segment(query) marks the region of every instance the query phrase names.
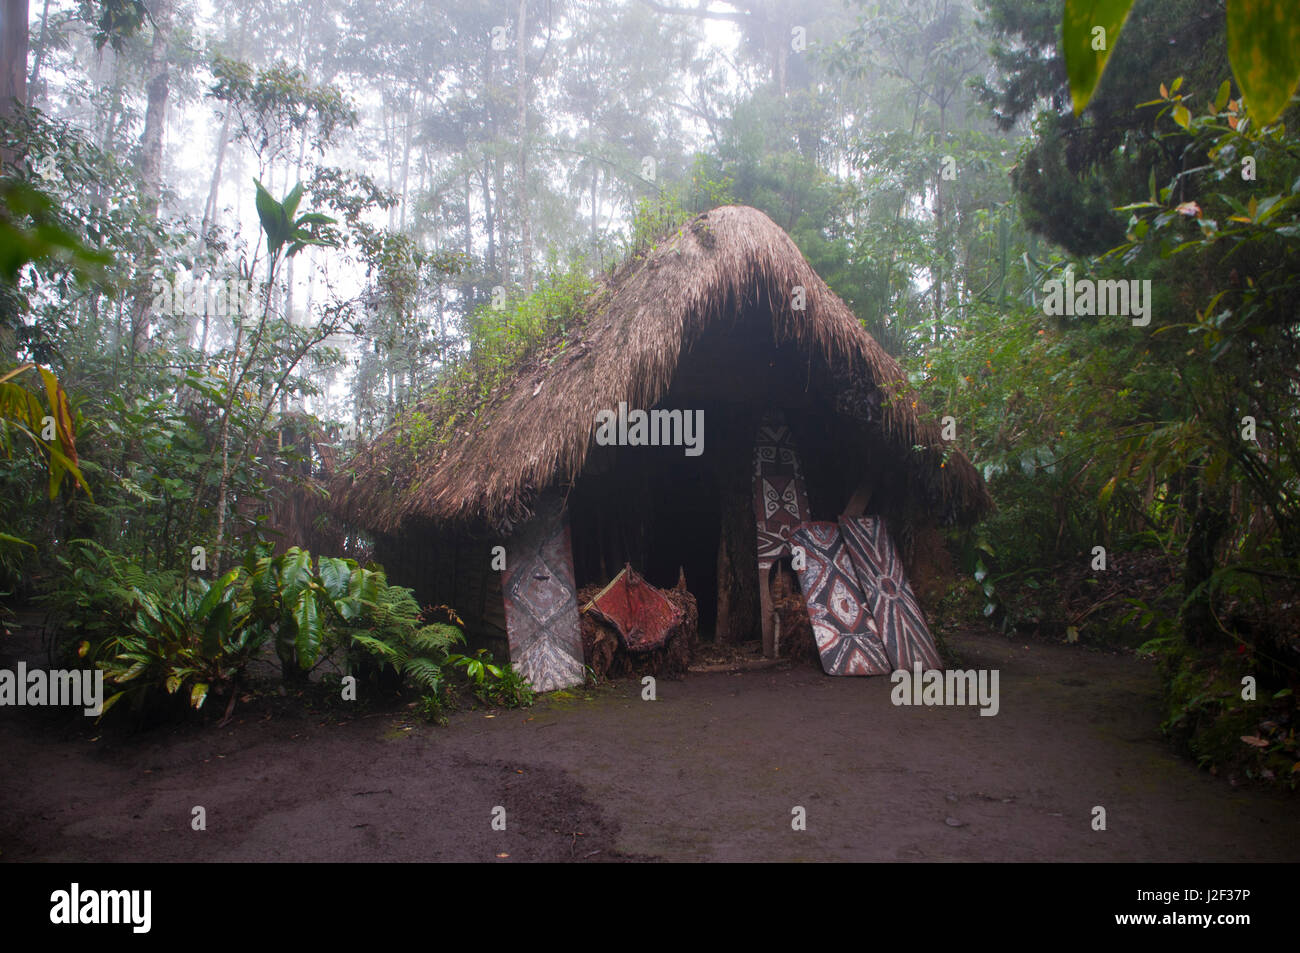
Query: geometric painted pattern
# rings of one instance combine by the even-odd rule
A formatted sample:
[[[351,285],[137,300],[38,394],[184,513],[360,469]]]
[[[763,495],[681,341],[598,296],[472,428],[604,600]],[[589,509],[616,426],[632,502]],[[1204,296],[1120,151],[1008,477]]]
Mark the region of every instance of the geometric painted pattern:
[[[535,516],[508,540],[507,566],[502,583],[511,660],[514,667],[537,692],[547,692],[581,684],[584,680],[582,644],[578,614],[568,517],[560,500],[545,500],[535,508]]]
[[[670,635],[677,631],[683,620],[683,612],[659,590],[649,584],[628,564],[615,576],[614,580],[592,599],[584,609],[613,625],[622,639],[626,649],[631,652],[646,652],[662,647]]]
[[[871,675],[886,674],[893,670],[865,595],[859,584],[853,561],[835,522],[805,522],[792,533],[791,542],[804,548],[804,567],[796,570],[808,610],[815,640],[824,670],[828,675]]]
[[[882,517],[863,517],[855,519],[842,518],[839,522],[840,534],[849,553],[893,670],[913,671],[914,663],[920,662],[923,671],[938,670],[944,667],[913,592],[904,574],[902,563]]]
[[[794,441],[790,431],[779,415],[766,415],[760,427],[755,444],[754,505],[757,522],[758,554],[760,573],[789,551],[789,536],[798,526],[809,519],[809,508]]]

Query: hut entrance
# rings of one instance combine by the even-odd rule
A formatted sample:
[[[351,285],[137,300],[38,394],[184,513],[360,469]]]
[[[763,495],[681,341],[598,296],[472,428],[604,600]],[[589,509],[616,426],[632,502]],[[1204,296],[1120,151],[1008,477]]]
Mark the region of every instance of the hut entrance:
[[[717,603],[717,553],[721,516],[717,488],[710,472],[693,459],[668,456],[652,475],[654,508],[646,557],[646,576],[663,587],[676,583],[679,569],[684,572],[688,588],[697,599],[700,638],[711,641],[716,627]]]
[[[722,505],[715,473],[705,458],[685,456],[679,448],[614,447],[593,449],[583,480],[573,489],[569,502],[575,572],[579,587],[605,584],[628,562],[652,585],[666,589],[675,586],[681,570],[698,605],[700,638],[711,641],[717,624],[718,548],[722,522]]]

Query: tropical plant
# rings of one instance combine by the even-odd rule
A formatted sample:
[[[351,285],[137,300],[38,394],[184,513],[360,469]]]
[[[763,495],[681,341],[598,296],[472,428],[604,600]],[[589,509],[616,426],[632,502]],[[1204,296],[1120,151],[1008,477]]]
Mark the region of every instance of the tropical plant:
[[[279,556],[249,554],[244,564],[251,599],[250,624],[272,638],[287,681],[302,681],[307,671],[318,663],[330,624],[345,624],[359,619],[370,610],[382,583],[382,573],[359,566],[355,560],[321,556],[313,567],[311,553],[294,547]]]
[[[30,442],[38,454],[46,458],[49,477],[49,498],[55,500],[66,477],[71,476],[75,484],[90,495],[90,490],[79,468],[75,440],[75,426],[67,394],[52,371],[29,362],[12,369],[0,376],[0,445],[8,456],[12,453],[12,432],[16,431]],[[37,396],[14,380],[28,371],[36,371],[43,386],[49,408],[42,406]]]
[[[264,631],[246,624],[249,609],[237,601],[240,571],[236,568],[209,585],[206,580],[191,580],[170,600],[134,588],[132,592],[135,613],[126,632],[106,640],[98,653],[107,657],[98,663],[108,682],[119,689],[104,701],[104,713],[126,695],[135,694],[137,708],[149,691],[161,684],[170,696],[186,688],[190,707],[200,709],[211,690],[232,687],[231,701],[227,713],[233,708],[233,686],[262,644]]]
[[[447,660],[448,665],[463,672],[475,696],[484,704],[498,704],[507,707],[526,707],[533,702],[533,690],[511,664],[496,665],[488,649],[480,649],[472,656],[461,654],[450,655]]]
[[[334,224],[336,220],[322,213],[314,212],[297,215],[297,210],[304,193],[304,187],[301,182],[295,185],[282,201],[277,202],[259,180],[254,179],[256,190],[256,206],[263,231],[266,236],[266,244],[270,262],[269,271],[273,277],[281,254],[290,259],[308,245],[327,246],[335,243],[318,231],[321,226]]]

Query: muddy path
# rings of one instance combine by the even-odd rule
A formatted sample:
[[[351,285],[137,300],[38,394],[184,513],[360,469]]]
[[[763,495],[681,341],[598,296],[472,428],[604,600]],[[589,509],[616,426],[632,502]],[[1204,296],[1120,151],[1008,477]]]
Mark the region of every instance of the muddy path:
[[[432,727],[402,711],[343,719],[327,713],[238,718],[224,729],[193,727],[152,731],[128,740],[76,734],[37,711],[0,708],[0,861],[202,860],[475,861],[561,860],[1170,861],[1292,861],[1300,859],[1300,817],[1293,797],[1231,786],[1178,757],[1159,736],[1158,685],[1149,661],[969,634],[949,639],[967,667],[1000,669],[1000,713],[981,718],[977,708],[901,707],[891,704],[889,679],[832,679],[809,667],[707,673],[659,683],[657,701],[642,701],[640,682],[625,681],[549,699],[529,710],[454,714],[449,727]],[[1106,809],[1107,831],[1092,830],[1093,807]],[[191,830],[194,806],[206,809],[206,831]],[[795,806],[806,811],[806,830],[791,829]],[[505,831],[492,829],[496,807],[505,808]]]

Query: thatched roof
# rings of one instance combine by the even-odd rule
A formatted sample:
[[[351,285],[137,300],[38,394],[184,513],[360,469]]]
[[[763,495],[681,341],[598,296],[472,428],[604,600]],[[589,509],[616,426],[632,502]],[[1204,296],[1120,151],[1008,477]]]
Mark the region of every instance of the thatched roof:
[[[510,525],[526,518],[536,491],[569,481],[580,472],[593,442],[598,412],[626,401],[630,407],[651,408],[666,394],[683,354],[709,325],[744,302],[771,314],[771,334],[843,367],[892,398],[883,401],[878,425],[886,443],[958,513],[971,519],[991,505],[982,480],[965,456],[953,452],[943,464],[939,428],[906,384],[904,372],[814,271],[787,234],[761,211],[733,205],[700,215],[644,255],[626,264],[598,288],[585,305],[582,329],[561,349],[525,363],[478,408],[461,408],[452,438],[416,449],[402,420],[357,455],[332,484],[333,509],[347,520],[373,531],[392,533],[412,517],[440,523]],[[805,310],[791,310],[791,290],[805,288]]]

